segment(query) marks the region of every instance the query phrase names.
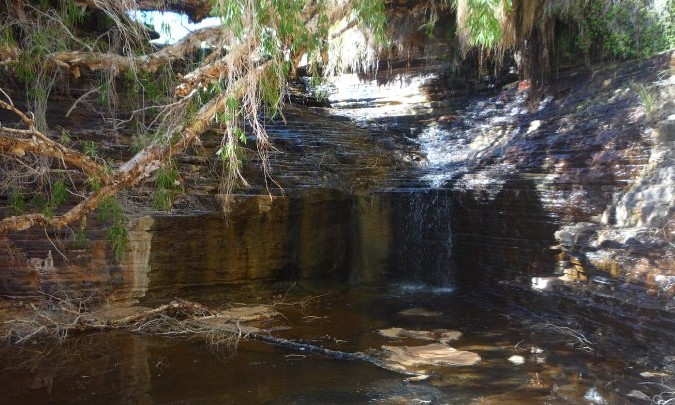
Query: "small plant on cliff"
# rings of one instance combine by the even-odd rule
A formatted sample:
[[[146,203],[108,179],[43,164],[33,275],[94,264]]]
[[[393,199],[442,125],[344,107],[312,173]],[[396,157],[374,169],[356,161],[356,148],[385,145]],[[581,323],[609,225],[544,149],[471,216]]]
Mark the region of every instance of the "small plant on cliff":
[[[653,120],[655,112],[655,99],[649,89],[643,83],[633,84],[633,88],[639,97],[641,104],[644,109],[646,118],[649,121]]]
[[[103,199],[99,205],[97,212],[97,220],[101,223],[108,223],[109,225],[106,231],[106,239],[111,245],[115,261],[119,263],[124,255],[128,241],[126,227],[127,217],[121,204],[116,198],[109,196]]]
[[[78,249],[83,249],[87,246],[86,223],[86,217],[82,219],[80,226],[75,229],[73,236],[73,245]]]
[[[179,173],[173,161],[169,161],[165,166],[157,170],[154,183],[155,185],[155,194],[153,198],[152,205],[155,210],[162,211],[169,211],[177,194],[183,191],[179,186]]]
[[[12,191],[8,200],[8,204],[10,209],[10,215],[18,215],[23,214],[26,210],[26,204],[25,199],[23,193],[20,189],[14,188]]]

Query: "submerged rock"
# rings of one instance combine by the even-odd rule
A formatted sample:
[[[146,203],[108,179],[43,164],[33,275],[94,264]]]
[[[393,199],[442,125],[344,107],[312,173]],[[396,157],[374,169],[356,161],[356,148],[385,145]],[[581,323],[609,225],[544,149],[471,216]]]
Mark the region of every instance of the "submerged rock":
[[[450,341],[459,339],[462,335],[462,333],[458,331],[452,331],[444,329],[439,329],[431,331],[417,330],[406,330],[408,329],[394,327],[392,328],[379,330],[380,335],[391,338],[407,338],[431,341],[437,341],[441,343],[446,343]]]
[[[642,392],[637,390],[632,390],[631,392],[626,395],[629,397],[647,401],[651,401],[651,399],[649,396]]]
[[[393,367],[407,370],[411,368],[422,366],[469,366],[474,365],[481,361],[481,357],[476,353],[465,351],[460,351],[444,344],[437,343],[421,346],[382,346],[387,354],[385,360]]]
[[[433,311],[422,308],[410,308],[412,309],[403,310],[398,313],[399,315],[408,316],[434,317],[440,316],[442,313],[438,311]]]

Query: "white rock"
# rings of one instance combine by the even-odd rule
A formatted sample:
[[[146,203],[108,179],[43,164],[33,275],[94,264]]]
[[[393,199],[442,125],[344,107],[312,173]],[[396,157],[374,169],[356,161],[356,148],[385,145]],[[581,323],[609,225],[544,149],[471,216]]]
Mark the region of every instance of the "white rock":
[[[666,373],[660,372],[654,372],[644,371],[646,372],[641,372],[640,375],[641,376],[644,378],[657,378],[666,377],[670,376]]]
[[[530,125],[527,131],[527,134],[531,133],[539,129],[541,125],[541,121],[539,120],[533,120],[530,124]]]
[[[637,390],[634,390],[627,394],[628,397],[649,401],[651,401],[651,398],[642,392]]]
[[[531,286],[533,289],[540,290],[546,290],[550,288],[551,287],[551,283],[552,281],[558,279],[555,277],[532,277]]]
[[[525,359],[523,356],[517,355],[513,355],[507,359],[507,360],[516,365],[521,365],[525,363]]]

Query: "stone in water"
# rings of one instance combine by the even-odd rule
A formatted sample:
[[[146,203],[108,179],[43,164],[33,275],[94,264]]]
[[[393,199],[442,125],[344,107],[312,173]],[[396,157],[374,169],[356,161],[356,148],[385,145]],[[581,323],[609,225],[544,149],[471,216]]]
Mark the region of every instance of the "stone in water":
[[[441,312],[428,310],[423,308],[413,308],[405,310],[399,312],[399,315],[408,316],[415,316],[432,317],[436,317],[441,315]]]
[[[387,353],[385,360],[395,367],[408,369],[420,366],[430,365],[433,366],[469,366],[474,365],[480,361],[481,357],[476,353],[465,351],[460,351],[444,344],[434,343],[423,346],[382,346]]]
[[[444,329],[439,329],[431,331],[417,330],[409,330],[402,328],[393,328],[379,330],[380,335],[391,338],[407,338],[431,341],[437,341],[441,343],[446,343],[450,341],[459,339],[462,335],[462,333],[458,331],[452,331]]]

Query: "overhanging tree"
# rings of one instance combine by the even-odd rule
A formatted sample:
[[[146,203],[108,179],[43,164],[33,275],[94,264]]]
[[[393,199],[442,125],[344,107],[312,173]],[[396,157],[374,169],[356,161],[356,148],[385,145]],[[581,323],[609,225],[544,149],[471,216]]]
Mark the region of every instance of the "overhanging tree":
[[[286,81],[304,57],[311,71],[318,72],[318,64],[325,62],[331,26],[363,27],[365,38],[382,37],[385,23],[381,1],[234,0],[168,2],[100,0],[81,1],[61,0],[34,2],[15,0],[0,5],[0,65],[7,83],[15,80],[24,86],[27,103],[20,109],[7,91],[0,91],[0,107],[14,115],[15,120],[2,122],[0,127],[3,179],[0,191],[10,196],[6,215],[0,222],[0,233],[25,230],[35,226],[60,228],[82,219],[102,204],[114,212],[120,211],[112,199],[120,190],[136,185],[167,164],[172,156],[194,143],[209,128],[220,128],[222,139],[217,154],[223,162],[223,192],[229,192],[235,183],[247,184],[241,172],[240,145],[254,138],[265,178],[269,179],[267,155],[270,147],[263,120],[279,112]],[[74,102],[68,113],[97,97],[103,114],[114,115],[116,90],[124,82],[128,91],[144,95],[131,113],[115,123],[119,128],[138,124],[140,151],[127,161],[116,166],[97,156],[95,144],[70,145],[63,132],[49,126],[46,117],[49,95],[54,88],[87,76],[91,88]],[[187,12],[199,19],[208,12],[220,18],[221,26],[195,31],[176,44],[159,49],[150,47],[148,30],[130,18],[129,12],[141,9],[173,9]],[[171,85],[150,99],[149,88],[159,86],[156,77],[163,75]],[[40,187],[46,190],[39,203],[28,204],[29,196],[34,200]],[[123,234],[124,215],[117,215],[114,225]],[[63,209],[66,198],[71,203]]]
[[[60,228],[80,221],[83,227],[88,214],[99,207],[99,218],[110,223],[109,236],[118,257],[124,252],[125,214],[113,196],[156,175],[160,207],[165,207],[167,194],[175,177],[170,158],[195,143],[208,128],[219,128],[223,136],[217,154],[223,163],[222,191],[227,194],[236,183],[246,185],[239,150],[248,139],[254,139],[266,181],[270,179],[267,155],[271,149],[263,121],[281,110],[286,82],[303,62],[311,74],[334,73],[347,69],[368,70],[378,63],[378,49],[394,48],[406,41],[396,40],[395,28],[386,33],[385,6],[401,7],[398,1],[368,0],[204,0],[165,1],[159,0],[6,0],[0,4],[0,64],[4,86],[13,83],[14,91],[0,91],[0,108],[14,117],[0,124],[0,195],[8,196],[0,226],[0,234],[35,227]],[[658,26],[646,23],[624,28],[596,18],[604,10],[619,12],[617,0],[419,0],[408,15],[417,15],[419,31],[429,30],[444,12],[456,17],[456,33],[464,49],[478,49],[484,54],[498,57],[506,51],[519,54],[522,78],[535,78],[549,71],[567,35],[580,38],[568,48],[588,55],[594,46],[606,47],[617,55],[631,56],[629,50],[658,50],[649,44],[673,45],[670,37],[634,28]],[[66,131],[49,125],[46,114],[51,90],[66,91],[72,83],[87,84],[65,115],[92,103],[106,118],[113,118],[114,127],[138,132],[134,139],[138,152],[126,162],[114,164],[99,157],[96,142],[73,143]],[[128,16],[133,10],[172,10],[185,12],[197,20],[209,14],[220,17],[221,26],[194,31],[178,43],[159,49],[150,46],[148,29]],[[118,93],[133,95],[134,107],[117,117]],[[340,49],[340,37],[347,31],[358,31],[356,48]],[[611,18],[653,18],[635,6],[626,14],[616,14]],[[664,32],[672,32],[672,0],[667,1],[671,25]],[[17,102],[18,88],[24,88],[25,102]],[[385,47],[387,37],[393,40]]]

